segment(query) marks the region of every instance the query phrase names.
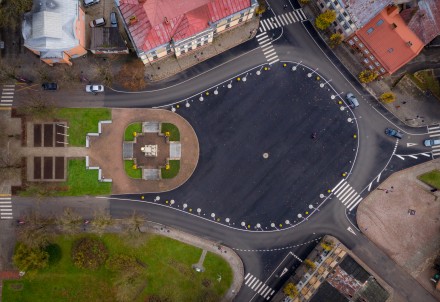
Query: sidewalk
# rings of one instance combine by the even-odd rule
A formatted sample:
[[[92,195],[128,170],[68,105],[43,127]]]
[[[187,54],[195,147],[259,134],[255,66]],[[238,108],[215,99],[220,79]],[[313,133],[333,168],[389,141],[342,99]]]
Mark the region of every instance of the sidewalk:
[[[259,17],[254,17],[252,20],[240,26],[234,28],[214,38],[212,43],[188,53],[178,59],[174,55],[151,64],[145,66],[145,76],[149,81],[154,82],[162,80],[172,76],[208,59],[239,45],[253,38],[257,32],[259,25]]]
[[[413,88],[414,85],[403,83],[397,87],[395,87],[398,80],[406,73],[413,73],[416,71],[440,66],[440,49],[424,49],[416,58],[400,69],[394,74],[381,80],[374,81],[371,83],[362,85],[376,100],[381,94],[391,91],[396,95],[396,101],[391,104],[384,104],[380,102],[385,108],[402,122],[409,126],[418,127],[435,124],[440,122],[440,101],[434,97],[417,91],[411,91],[407,87]],[[360,55],[354,52],[345,42],[331,50],[339,60],[350,72],[355,78],[365,68],[360,61]],[[309,17],[316,16],[319,12],[318,7],[310,1],[310,5],[304,5],[303,9]],[[329,40],[323,32],[316,30],[325,42]],[[314,18],[309,19],[314,24]]]

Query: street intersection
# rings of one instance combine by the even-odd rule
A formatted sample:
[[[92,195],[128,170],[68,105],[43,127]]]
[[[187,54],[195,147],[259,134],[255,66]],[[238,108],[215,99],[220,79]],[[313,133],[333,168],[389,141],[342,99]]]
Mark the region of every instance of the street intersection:
[[[157,194],[130,194],[98,198],[108,203],[110,213],[117,218],[129,216],[135,210],[150,219],[228,245],[240,255],[245,265],[245,281],[236,301],[264,301],[270,298],[288,274],[280,274],[286,267],[290,273],[313,247],[313,243],[327,233],[339,239],[396,290],[396,294],[407,301],[434,301],[433,297],[412,278],[376,247],[357,229],[355,217],[357,207],[364,197],[392,173],[433,158],[438,152],[422,145],[424,139],[436,134],[437,124],[427,128],[410,128],[386,111],[348,72],[333,56],[310,26],[310,21],[302,21],[275,28],[267,36],[279,61],[270,60],[256,39],[248,42],[225,54],[202,63],[186,73],[159,84],[142,93],[127,93],[111,91],[90,100],[79,94],[72,94],[69,101],[63,101],[63,106],[151,107],[172,110],[186,118],[196,130],[200,145],[200,160],[195,172],[186,184],[174,191]],[[360,102],[360,106],[352,110],[344,101],[347,92],[353,92]],[[14,197],[13,204],[19,211],[33,206],[32,201]],[[385,136],[385,127],[397,128],[405,135],[402,140]],[[274,4],[265,18],[274,18],[274,14],[285,14],[281,3]],[[72,199],[68,199],[64,206],[68,206]],[[310,136],[317,132],[316,140]]]

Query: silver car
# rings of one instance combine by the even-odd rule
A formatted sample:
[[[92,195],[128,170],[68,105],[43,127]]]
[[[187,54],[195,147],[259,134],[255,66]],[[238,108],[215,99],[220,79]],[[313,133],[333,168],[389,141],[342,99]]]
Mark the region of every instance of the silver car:
[[[96,94],[100,92],[104,92],[104,86],[102,85],[86,85],[86,92],[92,93]]]
[[[425,145],[423,146],[429,147],[433,146],[440,145],[440,139],[426,139],[427,140],[424,140],[423,144]]]
[[[359,106],[359,103],[355,96],[354,97],[353,93],[347,93],[346,99],[350,106],[350,107],[354,108]]]

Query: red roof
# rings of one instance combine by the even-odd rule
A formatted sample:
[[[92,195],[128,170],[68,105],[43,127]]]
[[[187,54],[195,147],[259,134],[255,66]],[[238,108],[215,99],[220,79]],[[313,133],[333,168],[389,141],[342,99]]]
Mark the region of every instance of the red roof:
[[[397,7],[392,6],[383,10],[362,28],[355,33],[359,38],[381,64],[390,74],[396,71],[401,67],[417,56],[424,46],[423,42],[408,27],[401,16],[399,15]]]
[[[250,0],[192,0],[188,1],[176,0],[120,0],[120,9],[136,45],[140,50],[147,51],[153,49],[159,46],[170,42],[171,40],[178,41],[194,35],[201,32],[209,27],[209,22],[215,22],[244,9],[250,7]],[[130,24],[130,17],[136,17],[137,22]]]
[[[425,45],[431,42],[436,36],[440,35],[440,1],[436,0],[425,0],[417,2],[419,7],[415,8],[410,20],[407,21],[408,27],[422,40]]]

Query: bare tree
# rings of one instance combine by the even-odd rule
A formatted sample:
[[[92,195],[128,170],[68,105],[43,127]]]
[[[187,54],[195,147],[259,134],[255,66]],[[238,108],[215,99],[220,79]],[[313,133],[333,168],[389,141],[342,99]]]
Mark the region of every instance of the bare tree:
[[[91,228],[93,232],[101,236],[106,230],[107,228],[113,224],[113,221],[109,213],[103,211],[101,212],[95,212],[94,217],[91,223]]]
[[[80,232],[83,222],[83,220],[81,216],[72,209],[67,207],[64,211],[62,216],[58,218],[57,223],[62,232],[69,234],[76,234]]]
[[[33,210],[23,218],[24,224],[20,225],[17,229],[17,234],[18,240],[27,246],[33,248],[41,248],[47,245],[51,236],[52,232],[51,226],[53,225],[53,219],[41,216],[37,211]]]
[[[19,105],[17,109],[18,113],[26,116],[32,118],[39,120],[49,119],[53,117],[56,113],[56,109],[53,103],[45,98],[39,93],[30,95],[28,101],[24,102],[25,103]]]

